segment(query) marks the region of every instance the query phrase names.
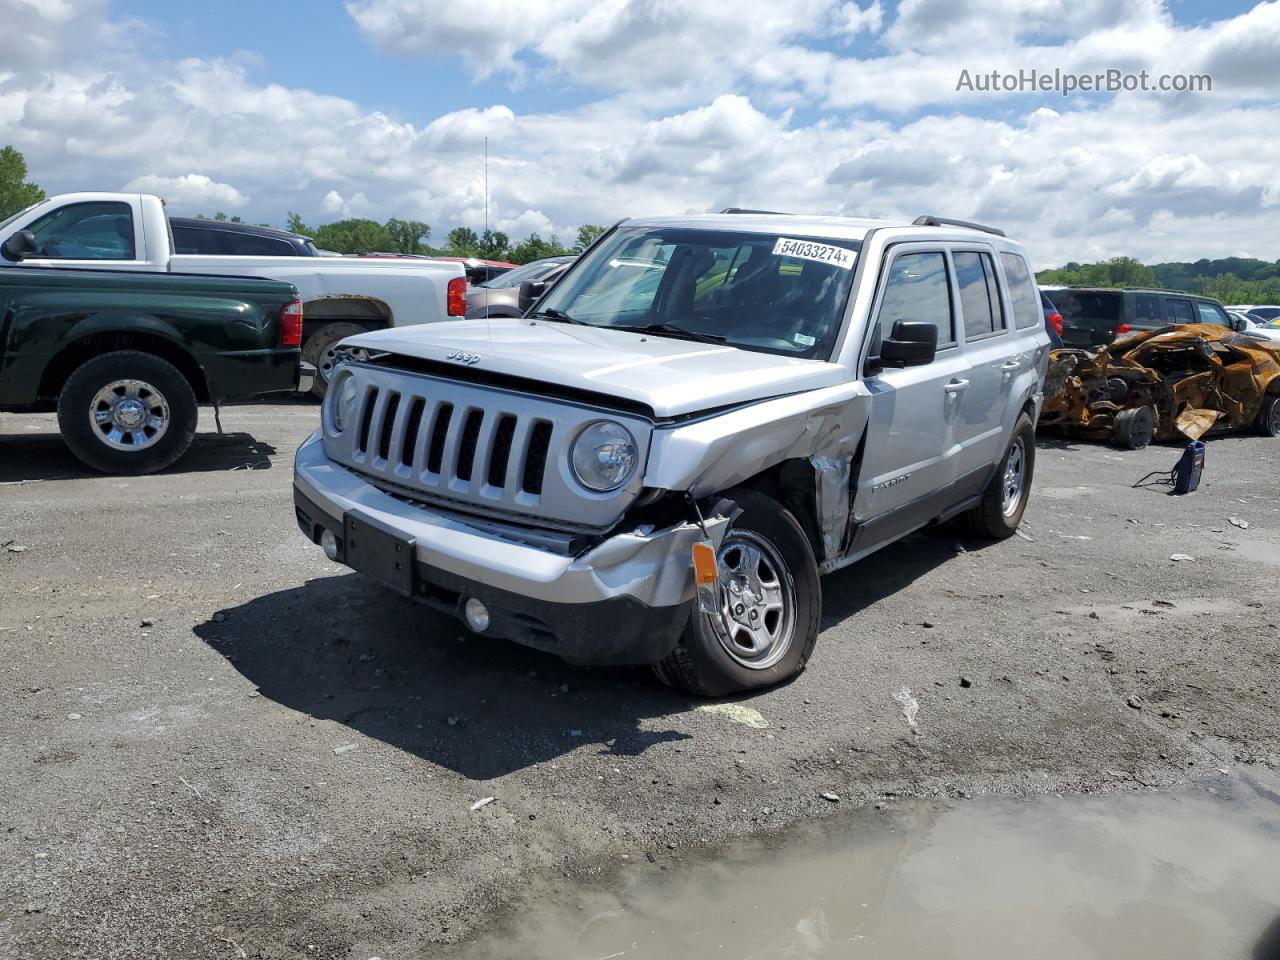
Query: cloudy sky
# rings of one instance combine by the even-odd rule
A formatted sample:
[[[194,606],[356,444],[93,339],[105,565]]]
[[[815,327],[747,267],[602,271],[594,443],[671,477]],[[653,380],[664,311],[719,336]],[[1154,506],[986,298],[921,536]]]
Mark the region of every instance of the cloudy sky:
[[[1238,255],[1280,259],[1280,0],[1258,4],[1188,0],[473,0],[388,0],[174,3],[170,0],[0,0],[0,141],[24,150],[34,178],[48,190],[123,189],[161,193],[176,213],[223,211],[279,225],[293,209],[311,223],[355,215],[425,219],[438,239],[456,225],[483,225],[482,150],[489,137],[490,221],[518,238],[534,230],[568,238],[579,223],[730,206],[896,217],[935,213],[995,223],[1026,242],[1040,267],[1127,253],[1148,261]],[[1211,75],[1212,92],[1077,94],[957,91],[962,73],[1031,70]]]

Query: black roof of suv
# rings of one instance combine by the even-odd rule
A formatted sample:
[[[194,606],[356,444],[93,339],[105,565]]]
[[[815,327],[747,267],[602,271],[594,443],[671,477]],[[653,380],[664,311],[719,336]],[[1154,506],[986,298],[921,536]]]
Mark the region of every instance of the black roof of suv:
[[[311,238],[270,227],[197,218],[176,218],[170,218],[174,241],[174,252],[178,254],[199,254],[229,256],[320,256]]]

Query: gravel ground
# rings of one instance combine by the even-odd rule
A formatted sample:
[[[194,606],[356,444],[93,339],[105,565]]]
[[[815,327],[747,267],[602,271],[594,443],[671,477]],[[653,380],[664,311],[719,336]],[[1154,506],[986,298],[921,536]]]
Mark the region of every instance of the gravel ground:
[[[290,453],[316,423],[315,406],[281,404],[224,410],[227,437],[203,432],[177,470],[141,479],[87,475],[60,445],[51,415],[0,416],[0,840],[0,958],[429,957],[493,924],[529,885],[554,877],[604,877],[659,868],[705,845],[906,797],[1164,788],[1240,763],[1278,765],[1280,525],[1276,441],[1246,436],[1212,441],[1201,491],[1180,499],[1129,484],[1177,459],[1171,446],[1133,453],[1045,440],[1024,536],[991,546],[943,532],[915,536],[825,580],[824,633],[806,674],[786,687],[708,709],[635,669],[581,670],[516,646],[467,638],[458,624],[330,564],[295,531],[290,498]]]

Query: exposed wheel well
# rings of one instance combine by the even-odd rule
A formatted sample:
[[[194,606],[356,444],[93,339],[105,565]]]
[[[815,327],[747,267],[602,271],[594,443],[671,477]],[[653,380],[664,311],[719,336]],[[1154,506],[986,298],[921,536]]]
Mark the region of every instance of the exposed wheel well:
[[[791,512],[804,531],[819,563],[825,559],[825,552],[817,524],[817,482],[813,465],[805,458],[783,460],[737,485],[761,492],[782,504]]]
[[[393,316],[391,309],[382,301],[369,298],[341,296],[318,299],[304,303],[304,338],[321,327],[331,322],[345,322],[357,324],[372,330],[392,326]]]
[[[198,402],[208,403],[211,399],[204,372],[193,356],[174,342],[158,335],[137,331],[121,331],[90,334],[68,345],[51,360],[42,375],[39,388],[40,399],[55,399],[72,372],[87,361],[102,354],[120,350],[133,350],[154,355],[168,362],[178,369],[191,386]]]

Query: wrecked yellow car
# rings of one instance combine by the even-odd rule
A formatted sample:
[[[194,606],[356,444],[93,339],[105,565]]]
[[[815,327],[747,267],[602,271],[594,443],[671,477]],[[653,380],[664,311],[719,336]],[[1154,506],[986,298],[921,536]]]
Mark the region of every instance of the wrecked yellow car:
[[[1064,347],[1051,352],[1044,388],[1046,398],[1039,427],[1086,439],[1104,439],[1131,450],[1141,448],[1155,439],[1198,438],[1207,433],[1256,429],[1267,436],[1280,437],[1280,344],[1255,340],[1214,324],[1186,324],[1133,333],[1095,351]]]

